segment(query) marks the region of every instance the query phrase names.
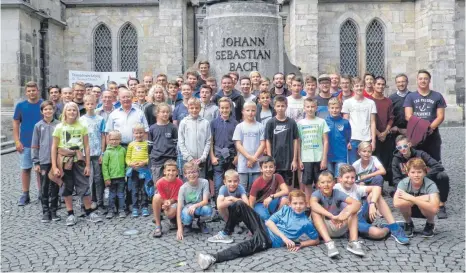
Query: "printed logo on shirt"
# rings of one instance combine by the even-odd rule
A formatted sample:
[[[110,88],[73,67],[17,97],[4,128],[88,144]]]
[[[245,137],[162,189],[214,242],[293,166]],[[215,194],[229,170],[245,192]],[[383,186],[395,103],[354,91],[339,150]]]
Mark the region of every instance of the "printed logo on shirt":
[[[142,147],[138,146],[136,146],[135,149],[137,151],[141,151],[142,149]]]
[[[274,134],[279,134],[286,131],[288,128],[287,129],[286,125],[277,125],[274,130]]]
[[[171,138],[172,136],[173,135],[169,132],[167,133],[165,133],[165,137],[167,138]]]
[[[344,125],[337,125],[337,128],[339,131],[343,131],[344,127]]]

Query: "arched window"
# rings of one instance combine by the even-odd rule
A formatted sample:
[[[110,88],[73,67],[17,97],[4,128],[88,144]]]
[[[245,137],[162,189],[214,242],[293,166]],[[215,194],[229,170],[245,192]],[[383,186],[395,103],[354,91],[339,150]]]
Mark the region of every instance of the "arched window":
[[[112,44],[111,33],[108,27],[101,23],[96,29],[94,33],[94,71],[105,72],[112,71]]]
[[[340,28],[340,70],[341,74],[346,74],[352,76],[358,76],[358,37],[357,28],[354,22],[348,19]]]
[[[385,51],[384,44],[385,40],[384,29],[381,23],[377,20],[373,20],[368,26],[366,34],[366,71],[370,72],[376,76],[385,76]]]
[[[119,36],[119,50],[120,56],[119,60],[120,64],[119,66],[121,71],[138,71],[138,41],[137,32],[135,28],[129,23],[127,23],[121,28]]]

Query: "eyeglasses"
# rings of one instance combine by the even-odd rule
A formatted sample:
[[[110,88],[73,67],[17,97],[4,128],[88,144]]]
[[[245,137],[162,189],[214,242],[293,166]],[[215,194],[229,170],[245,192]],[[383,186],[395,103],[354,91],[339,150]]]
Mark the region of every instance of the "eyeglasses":
[[[399,150],[407,149],[409,147],[408,144],[406,144],[402,145],[396,146],[396,149]]]
[[[196,170],[194,171],[186,171],[185,174],[188,175],[193,175],[198,174],[198,171]]]

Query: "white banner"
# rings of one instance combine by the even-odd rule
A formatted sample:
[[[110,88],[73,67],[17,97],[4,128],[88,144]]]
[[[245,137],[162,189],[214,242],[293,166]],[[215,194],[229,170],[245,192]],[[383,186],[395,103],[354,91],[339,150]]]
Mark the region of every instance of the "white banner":
[[[105,72],[83,71],[77,71],[69,70],[69,85],[72,86],[76,82],[81,81],[85,83],[89,83],[93,85],[97,85],[107,87],[107,81],[114,81],[118,84],[127,84],[128,77],[136,77],[136,72]]]

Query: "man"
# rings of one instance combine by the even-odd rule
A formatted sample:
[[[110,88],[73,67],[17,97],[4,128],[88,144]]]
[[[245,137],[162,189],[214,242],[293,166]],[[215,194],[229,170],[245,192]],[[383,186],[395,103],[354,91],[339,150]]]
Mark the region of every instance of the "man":
[[[239,91],[233,89],[233,81],[229,75],[224,75],[221,80],[221,82],[222,90],[219,90],[217,94],[215,96],[213,100],[214,103],[218,105],[218,100],[223,97],[229,97],[232,101],[232,107],[235,109],[232,112],[233,115],[239,123],[242,119],[242,114],[243,106],[245,102],[244,98],[239,92]]]
[[[108,90],[112,92],[113,94],[113,99],[112,104],[113,104],[115,108],[119,108],[121,105],[120,101],[119,100],[119,93],[118,84],[114,81],[109,81],[107,85],[108,86]]]
[[[92,93],[95,97],[98,105],[99,104],[101,103],[101,98],[102,90],[100,86],[96,85],[95,84],[92,88],[91,94]]]
[[[198,77],[197,72],[193,71],[188,71],[186,74],[186,82],[190,85],[192,90],[193,90],[193,96],[197,98],[200,98],[200,85],[198,88]]]
[[[56,105],[55,118],[58,119],[61,115],[63,110],[64,104],[73,100],[73,89],[70,87],[63,87],[61,90],[61,96],[60,103],[59,101]]]
[[[405,74],[401,73],[396,76],[395,80],[397,92],[393,94],[389,97],[392,101],[393,105],[393,111],[394,117],[393,128],[392,126],[391,131],[395,136],[401,134],[406,135],[407,122],[405,118],[405,114],[403,105],[407,95],[412,92],[407,89],[408,83],[408,78]]]
[[[329,100],[334,96],[330,93],[331,82],[331,78],[326,74],[322,74],[319,78],[318,80],[319,86],[319,93],[316,97],[317,103],[317,109],[316,116],[324,119],[329,115],[328,108],[328,104]],[[336,97],[339,93],[335,93]]]
[[[133,106],[132,99],[132,93],[129,89],[125,89],[120,92],[121,107],[111,112],[108,118],[105,129],[106,133],[115,130],[119,130],[122,136],[121,139],[121,145],[126,148],[129,143],[133,140],[133,130],[132,125],[138,123],[142,123],[145,128],[145,139],[147,139],[148,131],[149,129],[147,121],[143,112],[136,107]]]
[[[31,149],[32,137],[35,124],[41,120],[42,118],[40,106],[43,101],[40,97],[38,87],[35,82],[30,81],[26,83],[26,87],[25,88],[27,100],[21,102],[16,105],[13,117],[13,136],[15,143],[16,149],[20,156],[21,179],[22,185],[22,194],[18,203],[19,206],[24,206],[31,202],[29,194],[31,174],[31,170],[33,166],[32,160]],[[36,174],[38,188],[40,189],[40,178],[39,174]],[[41,195],[39,192],[39,199]]]
[[[291,92],[287,89],[284,87],[285,77],[284,79],[284,74],[279,72],[280,73],[276,73],[273,78],[273,83],[274,87],[271,88],[270,91],[272,99],[273,100],[277,95],[281,95],[287,97],[291,95]]]
[[[147,89],[148,90],[152,87],[153,81],[153,80],[152,76],[146,75],[145,77],[144,75],[143,82]]]
[[[164,87],[164,89],[167,89],[167,85],[168,83],[167,79],[167,75],[160,73],[162,74],[158,74],[156,78],[156,83]]]
[[[204,84],[206,84],[208,79],[210,75],[209,76],[210,63],[207,61],[201,61],[200,63],[199,61],[198,67],[199,75],[196,88],[198,88]]]
[[[76,82],[73,87],[73,100],[71,100],[77,104],[79,109],[80,115],[81,116],[85,115],[86,111],[84,105],[84,96],[86,92],[86,88],[84,83],[82,82]]]
[[[330,92],[333,96],[333,94],[337,94],[341,91],[340,88],[340,77],[337,73],[334,73],[330,74]]]
[[[85,92],[86,96],[88,94],[92,94],[92,90],[93,86],[91,83],[85,83]]]
[[[110,114],[115,108],[112,102],[113,102],[114,96],[112,91],[107,91],[109,90],[102,92],[102,106],[96,109],[96,115],[99,115],[103,117],[106,123]]]
[[[59,86],[58,85],[48,86],[48,91],[49,99],[54,105],[55,106],[60,102],[61,92],[61,90]]]
[[[414,115],[430,122],[430,129],[431,131],[424,141],[424,142],[418,145],[417,148],[426,152],[437,161],[441,162],[441,146],[442,140],[438,128],[444,120],[445,110],[447,106],[443,96],[438,92],[430,90],[429,86],[431,78],[431,74],[426,70],[418,70],[417,81],[418,90],[407,95],[403,105],[405,108],[405,117],[408,122],[412,115]]]
[[[136,96],[136,88],[139,83],[140,83],[138,79],[136,78],[129,77],[129,79],[127,81],[127,86],[129,89],[133,94],[133,98],[137,97]]]

